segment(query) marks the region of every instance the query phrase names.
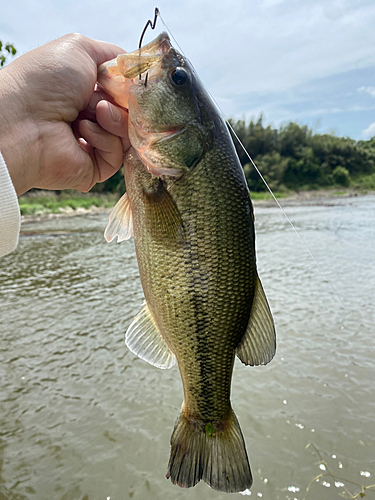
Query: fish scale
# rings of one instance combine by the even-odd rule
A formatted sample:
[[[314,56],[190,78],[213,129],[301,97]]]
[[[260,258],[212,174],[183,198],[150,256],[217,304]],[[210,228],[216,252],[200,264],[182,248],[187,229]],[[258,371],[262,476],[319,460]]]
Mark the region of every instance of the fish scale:
[[[229,400],[235,354],[246,364],[256,365],[269,363],[275,352],[275,332],[271,314],[256,268],[253,208],[243,172],[227,128],[189,63],[171,45],[165,33],[136,53],[121,55],[113,62],[104,65],[102,86],[109,91],[116,102],[127,103],[129,110],[129,135],[132,146],[124,160],[125,180],[127,191],[113,210],[105,234],[108,241],[117,236],[118,241],[134,236],[138,265],[146,303],[126,332],[126,345],[138,356],[156,366],[169,369],[177,361],[183,385],[184,401],[171,438],[171,451],[167,475],[173,483],[185,487],[193,486],[202,479],[215,489],[227,492],[243,491],[252,485],[252,477],[242,434]],[[112,75],[120,76],[118,91],[113,84],[106,87],[108,67]],[[141,79],[132,79],[139,73]]]
[[[233,153],[227,156],[219,154],[214,147],[185,181],[174,183],[169,192],[176,204],[183,225],[189,225],[192,230],[188,241],[182,241],[176,249],[166,241],[160,243],[151,238],[144,222],[145,206],[137,206],[143,203],[143,189],[155,181],[152,175],[145,172],[143,164],[130,165],[127,183],[129,196],[132,203],[135,229],[134,234],[143,288],[147,292],[146,300],[167,343],[177,358],[184,386],[185,406],[190,417],[204,422],[221,421],[230,411],[230,384],[236,347],[242,337],[248,322],[254,285],[253,244],[249,228],[247,204],[251,203],[242,175],[238,175],[238,166],[233,164]],[[221,205],[211,203],[213,198],[229,200]],[[215,159],[215,169],[210,168],[211,157]],[[153,293],[152,283],[157,283],[157,291]],[[176,292],[176,288],[183,292],[182,296]],[[139,168],[139,176],[134,172]],[[191,352],[197,353],[192,358]],[[163,277],[168,273],[169,279]],[[146,259],[141,256],[152,256]],[[176,318],[176,310],[180,311]]]

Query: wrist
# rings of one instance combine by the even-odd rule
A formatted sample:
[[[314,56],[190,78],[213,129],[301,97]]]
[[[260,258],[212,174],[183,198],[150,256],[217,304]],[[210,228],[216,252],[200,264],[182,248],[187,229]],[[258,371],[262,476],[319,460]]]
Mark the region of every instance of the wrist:
[[[29,123],[21,122],[13,126],[8,127],[4,134],[0,125],[0,149],[8,169],[13,185],[18,197],[33,187],[35,182],[31,174],[34,170],[31,164],[35,162],[35,155],[33,152],[36,148],[35,140],[33,140],[34,131],[32,126]]]
[[[33,187],[35,181],[33,175],[37,170],[39,153],[38,149],[38,129],[27,113],[27,104],[23,102],[22,91],[13,72],[12,68],[6,67],[0,72],[0,149],[6,164],[17,195],[19,196]]]

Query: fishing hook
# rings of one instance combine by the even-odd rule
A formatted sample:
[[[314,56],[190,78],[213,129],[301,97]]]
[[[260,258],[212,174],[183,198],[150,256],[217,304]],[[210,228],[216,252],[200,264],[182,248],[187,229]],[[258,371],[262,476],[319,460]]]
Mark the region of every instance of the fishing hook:
[[[149,19],[146,24],[142,32],[139,43],[139,55],[141,55],[141,47],[144,36],[149,25],[153,31],[154,30],[156,25],[157,18],[159,15],[159,10],[156,6],[154,16],[154,20],[152,21]],[[139,77],[140,81],[142,79],[140,73]]]

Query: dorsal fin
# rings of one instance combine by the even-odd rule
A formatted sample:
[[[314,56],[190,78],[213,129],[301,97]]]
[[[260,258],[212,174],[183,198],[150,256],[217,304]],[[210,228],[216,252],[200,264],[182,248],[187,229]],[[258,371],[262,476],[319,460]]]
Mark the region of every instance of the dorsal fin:
[[[254,297],[248,325],[245,333],[236,350],[236,354],[243,363],[247,365],[264,365],[271,361],[275,354],[276,348],[276,337],[274,324],[272,316],[262,285],[257,275]]]

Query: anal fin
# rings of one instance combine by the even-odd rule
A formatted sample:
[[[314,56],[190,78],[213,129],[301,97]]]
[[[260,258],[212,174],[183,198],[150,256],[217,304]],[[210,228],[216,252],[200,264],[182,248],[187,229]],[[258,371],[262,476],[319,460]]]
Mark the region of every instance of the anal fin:
[[[262,285],[257,275],[254,297],[248,325],[244,335],[236,349],[236,353],[239,358],[244,364],[253,366],[262,364],[264,365],[271,361],[275,354],[276,350],[276,336],[274,324],[271,312]]]
[[[176,363],[176,359],[174,355],[167,345],[160,332],[148,308],[146,303],[143,308],[134,319],[126,333],[125,342],[130,351],[131,351],[142,359],[157,367],[164,369],[170,368]]]
[[[129,198],[126,192],[119,200],[109,215],[109,220],[104,235],[107,242],[112,241],[117,235],[117,243],[129,239],[133,234],[133,223],[132,212]]]

